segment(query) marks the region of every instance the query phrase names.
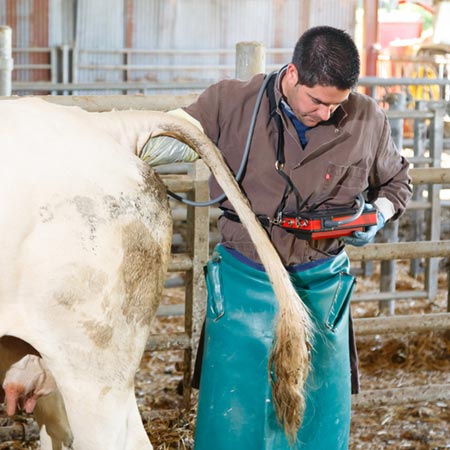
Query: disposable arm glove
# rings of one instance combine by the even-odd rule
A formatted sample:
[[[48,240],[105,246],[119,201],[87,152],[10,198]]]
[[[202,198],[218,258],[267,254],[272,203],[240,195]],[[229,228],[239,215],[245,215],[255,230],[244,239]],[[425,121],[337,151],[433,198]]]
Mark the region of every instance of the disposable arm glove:
[[[377,224],[369,227],[365,232],[356,231],[350,236],[345,236],[340,239],[346,244],[352,245],[357,247],[361,247],[373,241],[377,232],[384,227],[385,223],[385,218],[383,214],[379,211],[377,211]]]
[[[167,136],[159,136],[154,138],[150,138],[143,147],[139,153],[140,158],[153,167],[159,165],[180,162],[192,162],[198,159],[198,154],[186,144],[174,138]],[[169,111],[168,114],[185,119],[193,124],[203,131],[201,124],[195,119],[183,110],[181,108],[175,110]]]
[[[166,136],[159,136],[154,138],[149,139],[140,152],[140,158],[153,167],[159,165],[180,162],[192,162],[198,159],[198,154],[186,144],[174,138]]]

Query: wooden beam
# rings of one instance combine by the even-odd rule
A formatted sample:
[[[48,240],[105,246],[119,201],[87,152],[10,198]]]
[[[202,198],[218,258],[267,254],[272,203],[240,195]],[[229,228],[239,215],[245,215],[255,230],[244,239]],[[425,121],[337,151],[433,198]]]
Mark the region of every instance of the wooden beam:
[[[450,168],[414,168],[410,170],[410,174],[414,185],[421,184],[443,184],[450,183]]]
[[[426,314],[403,315],[386,317],[364,318],[354,319],[355,333],[359,336],[364,336],[381,334],[400,333],[437,331],[450,329],[450,313],[432,313]]]
[[[402,388],[384,389],[367,391],[363,391],[356,395],[352,395],[352,407],[360,407],[371,408],[386,405],[394,405],[407,404],[417,402],[442,401],[446,401],[450,400],[450,384],[442,384],[438,385],[428,385],[414,386]]]
[[[346,251],[351,260],[365,261],[382,260],[406,259],[419,258],[442,257],[450,255],[450,240],[443,240],[441,241],[400,242],[394,244],[392,243],[382,243],[370,244],[364,247],[346,247]]]

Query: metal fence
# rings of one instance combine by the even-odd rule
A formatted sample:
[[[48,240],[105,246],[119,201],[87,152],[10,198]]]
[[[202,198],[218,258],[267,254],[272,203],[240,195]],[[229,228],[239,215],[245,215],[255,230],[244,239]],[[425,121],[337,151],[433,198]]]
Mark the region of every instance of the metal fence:
[[[116,49],[89,49],[66,45],[51,48],[24,48],[12,50],[14,59],[18,61],[14,66],[13,91],[23,93],[46,92],[54,94],[107,93],[111,92],[129,94],[137,93],[150,94],[161,92],[181,92],[198,91],[221,79],[235,76],[236,49],[199,49],[191,50],[169,49],[156,49],[152,50],[128,48]],[[416,100],[450,100],[450,55],[424,56],[417,58],[397,58],[380,55],[378,62],[378,77],[361,77],[359,84],[360,88],[367,88],[367,93],[382,103],[388,94],[402,91],[406,93],[408,102],[413,105]],[[265,52],[265,70],[269,72],[277,69],[291,60],[292,48],[267,48]],[[42,56],[40,63],[32,62],[20,63],[20,55],[37,54]],[[22,76],[26,73],[39,73],[40,76]]]

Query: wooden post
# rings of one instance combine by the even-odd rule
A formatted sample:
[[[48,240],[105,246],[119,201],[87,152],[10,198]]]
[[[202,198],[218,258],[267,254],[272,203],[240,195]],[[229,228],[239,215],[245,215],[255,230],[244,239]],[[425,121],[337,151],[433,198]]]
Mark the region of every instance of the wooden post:
[[[206,306],[206,287],[203,270],[209,256],[209,207],[195,207],[189,206],[187,210],[187,220],[188,226],[187,241],[188,251],[192,256],[192,270],[186,272],[185,330],[191,341],[191,346],[184,351],[184,367],[183,394],[185,407],[189,410],[191,397],[191,385],[193,354],[193,350],[197,348],[202,324],[204,319]],[[194,181],[194,189],[187,195],[191,201],[202,202],[209,200],[209,188],[208,184],[209,170],[203,161],[199,160],[192,165],[190,173]]]
[[[364,0],[364,18],[363,29],[364,33],[363,38],[363,56],[362,60],[363,66],[363,73],[367,76],[376,76],[377,72],[377,51],[376,47],[378,39],[378,0]],[[370,91],[366,93],[370,96]]]
[[[263,44],[258,42],[240,42],[236,44],[236,78],[243,80],[247,80],[256,74],[265,72],[265,60],[266,50]]]

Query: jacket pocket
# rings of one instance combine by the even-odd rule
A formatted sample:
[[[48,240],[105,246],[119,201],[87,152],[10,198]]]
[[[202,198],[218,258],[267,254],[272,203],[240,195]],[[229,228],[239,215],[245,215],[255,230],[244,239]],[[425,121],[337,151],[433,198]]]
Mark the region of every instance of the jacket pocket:
[[[208,261],[205,267],[205,275],[208,294],[208,303],[207,314],[211,316],[215,322],[220,319],[224,314],[224,298],[222,290],[221,275],[220,264],[221,266],[221,258],[217,255],[213,255],[212,259]]]
[[[341,185],[345,186],[349,188],[359,188],[367,182],[368,176],[368,169],[350,165],[340,165],[329,163],[327,169],[326,180],[332,185]]]
[[[344,204],[351,204],[355,200],[356,196],[364,191],[368,185],[368,169],[352,166],[338,165],[330,163],[327,168],[321,197],[329,199],[329,204],[332,205],[334,204],[342,206]]]
[[[347,314],[351,296],[355,283],[355,277],[345,272],[340,272],[338,285],[326,320],[326,325],[331,331],[335,331],[338,327],[342,320]]]

